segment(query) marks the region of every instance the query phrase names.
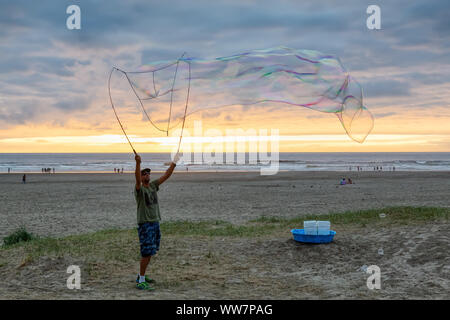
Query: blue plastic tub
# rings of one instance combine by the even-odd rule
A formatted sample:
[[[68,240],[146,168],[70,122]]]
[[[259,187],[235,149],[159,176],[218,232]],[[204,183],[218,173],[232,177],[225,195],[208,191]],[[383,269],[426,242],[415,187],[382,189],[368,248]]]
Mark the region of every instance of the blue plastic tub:
[[[304,229],[292,229],[291,232],[293,235],[295,241],[306,243],[328,243],[332,242],[333,238],[336,233],[335,231],[331,230],[329,235],[306,235],[304,231]]]

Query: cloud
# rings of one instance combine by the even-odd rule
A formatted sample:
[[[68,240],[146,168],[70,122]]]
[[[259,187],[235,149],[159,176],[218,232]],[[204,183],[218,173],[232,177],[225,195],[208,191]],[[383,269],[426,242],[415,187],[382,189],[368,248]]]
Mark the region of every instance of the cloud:
[[[82,29],[70,31],[65,27],[66,9],[74,1],[38,1],[17,0],[0,3],[0,94],[5,102],[0,107],[0,120],[9,124],[55,120],[63,112],[72,118],[79,110],[97,114],[105,111],[101,107],[108,99],[106,88],[107,75],[112,65],[132,69],[142,63],[177,58],[184,52],[189,56],[211,58],[239,53],[247,50],[285,45],[297,48],[312,49],[338,55],[350,72],[358,72],[364,75],[362,85],[367,98],[392,97],[411,98],[416,86],[428,84],[441,85],[450,82],[447,68],[450,64],[450,22],[448,15],[450,4],[447,0],[433,0],[414,4],[406,0],[394,1],[379,1],[382,12],[382,30],[373,31],[366,28],[368,1],[350,0],[338,3],[330,0],[289,1],[250,1],[228,0],[187,2],[183,0],[157,1],[131,0],[90,1],[84,0],[75,1],[81,7]],[[376,68],[389,68],[400,71],[396,77],[370,77]],[[428,66],[441,66],[435,72],[427,71]],[[86,116],[83,121],[95,121]]]
[[[374,117],[378,119],[379,118],[389,117],[390,116],[398,114],[394,112],[386,112],[384,113],[378,113],[374,114]]]
[[[374,81],[368,81],[363,84],[364,92],[366,97],[377,97],[406,96],[410,95],[410,84],[406,82],[386,79],[388,80]]]
[[[19,124],[23,124],[30,119],[33,119],[38,113],[38,109],[33,107],[36,105],[36,101],[32,100],[27,100],[29,101],[24,100],[16,102],[13,107],[6,104],[4,100],[2,102],[3,105],[0,105],[0,123],[4,122],[3,125]]]
[[[64,111],[83,110],[85,110],[89,105],[88,99],[80,98],[76,99],[66,99],[58,101],[54,103],[53,104],[54,107]]]

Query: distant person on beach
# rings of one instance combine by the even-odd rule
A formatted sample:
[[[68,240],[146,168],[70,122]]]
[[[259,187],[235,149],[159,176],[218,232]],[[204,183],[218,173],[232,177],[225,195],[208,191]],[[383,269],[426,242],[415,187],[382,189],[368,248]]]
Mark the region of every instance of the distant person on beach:
[[[26,182],[26,174],[24,174],[22,178],[22,181],[24,185]]]
[[[342,178],[341,182],[340,180],[340,185],[345,185],[346,183],[346,182],[345,178]]]
[[[350,179],[352,178],[347,178],[347,182],[348,180],[347,184],[353,184],[352,180]]]
[[[159,222],[161,218],[160,213],[157,194],[160,185],[166,181],[172,174],[179,159],[178,153],[164,174],[158,179],[151,181],[150,178],[151,169],[147,168],[141,170],[141,157],[136,154],[135,159],[136,163],[135,174],[135,183],[134,194],[137,205],[137,213],[138,233],[140,244],[140,252],[141,256],[140,265],[140,271],[136,280],[136,285],[138,289],[145,290],[155,290],[149,285],[155,281],[144,274],[150,261],[152,256],[156,254],[160,247],[160,243],[161,235]]]
[[[8,175],[10,172],[10,168],[8,168]]]

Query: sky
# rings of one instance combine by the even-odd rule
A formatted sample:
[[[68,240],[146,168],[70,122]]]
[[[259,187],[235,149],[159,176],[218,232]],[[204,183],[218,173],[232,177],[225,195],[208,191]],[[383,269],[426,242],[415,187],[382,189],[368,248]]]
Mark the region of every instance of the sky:
[[[178,59],[185,51],[188,56],[209,59],[236,54],[250,50],[284,46],[299,49],[308,49],[338,56],[350,74],[358,80],[364,91],[364,103],[375,119],[373,131],[362,144],[352,141],[334,115],[304,109],[292,114],[274,108],[258,117],[231,109],[225,118],[253,119],[256,128],[281,129],[280,151],[319,152],[335,151],[374,152],[403,151],[407,152],[450,151],[450,2],[446,0],[414,1],[409,0],[371,1],[358,0],[250,1],[241,0],[191,1],[114,0],[102,1],[43,1],[0,0],[0,153],[19,152],[131,152],[112,110],[108,95],[108,76],[113,65],[128,70],[137,70],[139,66],[156,61]],[[130,135],[139,151],[171,151],[177,140],[141,130],[139,135]],[[74,4],[81,8],[81,30],[68,30],[66,8]],[[367,7],[374,4],[381,8],[381,30],[367,29]],[[224,134],[228,124],[225,120],[216,122],[216,130]],[[193,141],[202,142],[203,137]]]

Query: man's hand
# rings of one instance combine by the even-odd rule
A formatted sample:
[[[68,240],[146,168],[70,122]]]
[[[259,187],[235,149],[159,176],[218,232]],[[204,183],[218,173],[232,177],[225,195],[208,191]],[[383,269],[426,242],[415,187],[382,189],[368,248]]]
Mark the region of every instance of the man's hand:
[[[180,159],[180,155],[178,152],[174,157],[172,162],[175,164],[177,164],[177,163]]]
[[[141,158],[137,153],[135,156],[136,163],[140,164],[141,162]]]

